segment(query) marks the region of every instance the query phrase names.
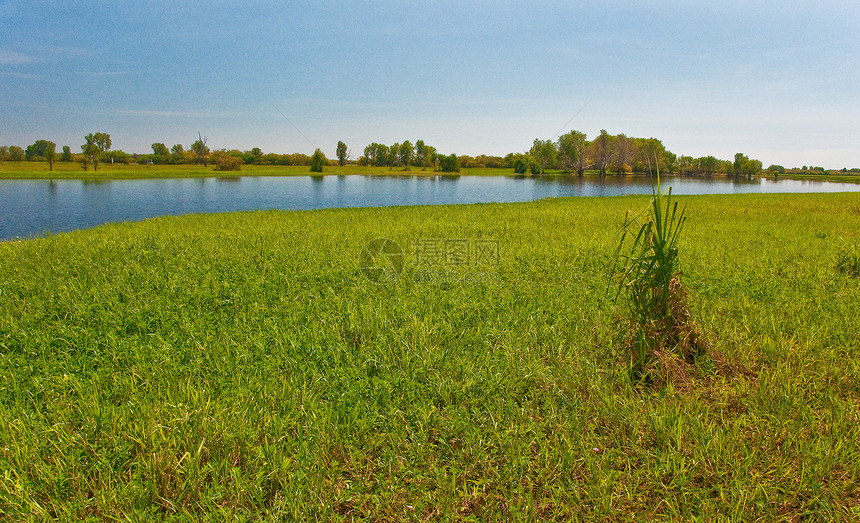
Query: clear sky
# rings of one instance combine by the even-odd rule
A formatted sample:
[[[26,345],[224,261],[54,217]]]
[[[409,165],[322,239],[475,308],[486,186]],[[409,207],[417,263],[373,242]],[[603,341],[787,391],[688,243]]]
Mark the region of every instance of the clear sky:
[[[347,142],[355,159],[367,144],[422,140],[444,153],[501,155],[526,150],[535,138],[553,138],[560,130],[578,129],[592,138],[602,130],[639,137],[658,137],[674,153],[731,159],[735,152],[786,166],[860,167],[860,7],[856,0],[776,1],[694,0],[586,1],[329,1],[246,2],[137,0],[133,2],[0,0],[0,144],[26,146],[41,138],[72,147],[77,153],[87,132],[110,132],[114,149],[148,154],[152,142],[190,145],[201,131],[212,148],[262,149],[268,153],[312,152],[316,146],[333,158],[338,139]]]

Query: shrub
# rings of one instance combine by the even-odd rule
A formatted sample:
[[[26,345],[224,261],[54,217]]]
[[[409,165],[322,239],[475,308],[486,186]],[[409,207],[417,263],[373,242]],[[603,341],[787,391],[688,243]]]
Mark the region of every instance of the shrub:
[[[242,159],[231,155],[224,154],[218,156],[215,161],[216,164],[215,171],[239,171],[243,163],[244,163]]]
[[[533,174],[540,174],[540,166],[536,160],[531,155],[525,154],[518,154],[514,157],[513,164],[515,173],[520,174],[524,174],[530,170]]]
[[[440,160],[440,170],[443,172],[460,172],[460,163],[459,159],[456,154],[452,154],[447,156],[442,156]]]
[[[323,168],[327,161],[325,156],[320,149],[316,149],[310,161],[310,171],[312,172],[323,173]]]

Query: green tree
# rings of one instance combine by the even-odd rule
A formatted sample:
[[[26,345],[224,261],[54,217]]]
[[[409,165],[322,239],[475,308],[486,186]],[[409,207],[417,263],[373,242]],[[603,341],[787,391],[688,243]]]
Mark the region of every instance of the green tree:
[[[178,164],[185,163],[186,156],[186,152],[182,144],[176,144],[171,147],[170,152],[170,163],[174,164]]]
[[[81,146],[84,156],[83,166],[86,171],[89,164],[92,165],[95,171],[97,169],[102,155],[111,148],[111,139],[109,134],[98,132],[96,133],[91,133],[85,136],[86,143]]]
[[[751,179],[753,175],[758,175],[762,170],[762,164],[759,160],[751,159],[741,153],[736,153],[734,159],[732,166],[735,177],[744,175]]]
[[[27,146],[25,150],[25,161],[34,161],[41,160],[42,156],[36,148],[39,143],[44,141],[39,139],[35,144]]]
[[[599,171],[601,176],[605,176],[608,166],[612,160],[614,155],[614,145],[615,137],[608,134],[605,130],[601,130],[600,134],[589,144],[587,154],[594,162]]]
[[[785,174],[785,167],[781,165],[776,164],[772,164],[767,168],[767,172],[776,175],[781,174]],[[843,172],[846,172],[846,169],[843,169]]]
[[[745,166],[748,161],[749,163],[749,158],[745,155],[741,153],[737,153],[734,155],[733,170],[733,174],[737,177],[741,175],[744,171]]]
[[[437,167],[436,166],[438,156],[437,151],[435,146],[425,145],[425,155],[424,153],[425,161],[425,165],[430,165],[433,169],[435,171]]]
[[[195,156],[195,161],[198,163],[202,163],[203,167],[207,167],[210,151],[206,144],[208,139],[204,137],[198,132],[198,140],[192,144],[191,149]]]
[[[752,159],[747,161],[743,167],[742,174],[746,175],[748,179],[752,179],[752,177],[761,173],[763,166],[761,161],[754,159]]]
[[[116,163],[127,164],[132,160],[132,155],[128,154],[121,150],[113,150],[103,154],[103,161],[108,161],[112,164]]]
[[[45,140],[37,140],[35,143],[27,147],[25,151],[25,156],[26,160],[31,161],[46,160],[49,164],[49,170],[51,170],[56,156],[56,143]]]
[[[645,167],[646,171],[649,176],[653,176],[655,172],[661,169],[665,170],[669,168],[669,161],[665,147],[660,140],[652,137],[647,139],[635,139],[638,158]]]
[[[677,157],[677,164],[678,172],[682,174],[692,174],[695,169],[695,159],[689,156],[682,155]]]
[[[314,153],[311,158],[310,167],[310,171],[313,172],[322,173],[324,165],[327,161],[326,157],[320,149],[316,149]]]
[[[60,161],[63,162],[71,162],[73,159],[70,146],[66,145],[67,146],[63,146],[62,151],[63,151],[60,157]]]
[[[426,155],[427,155],[427,148],[423,140],[420,139],[416,141],[414,151],[413,162],[412,162],[415,167],[422,167],[422,170],[424,170],[428,163]]]
[[[415,144],[415,153],[413,163],[416,167],[421,167],[424,171],[429,165],[433,164],[433,156],[435,153],[435,148],[430,146],[426,145],[424,141],[419,139]]]
[[[563,135],[559,136],[557,143],[558,156],[563,170],[571,173],[576,172],[581,176],[585,171],[584,153],[586,142],[586,134],[581,132],[573,130]]]
[[[398,157],[400,163],[404,166],[404,170],[408,170],[413,160],[414,156],[414,150],[412,145],[410,141],[406,140],[400,145]]]
[[[440,170],[443,172],[460,172],[460,164],[459,159],[457,155],[453,153],[447,156],[440,156]]]
[[[9,159],[12,161],[23,161],[25,158],[24,150],[18,146],[9,146],[8,151]]]
[[[346,163],[349,157],[349,154],[347,146],[344,141],[338,141],[336,151],[339,166],[343,167]]]
[[[558,154],[555,143],[550,140],[545,140],[535,139],[529,154],[537,161],[539,168],[539,174],[544,174],[545,170],[554,166],[557,160]]]
[[[84,170],[86,171],[90,165],[97,166],[98,148],[95,143],[92,134],[90,134],[85,136],[86,143],[81,146],[83,154],[81,160],[81,164]]]
[[[52,171],[53,166],[56,156],[56,144],[53,142],[47,142],[48,146],[44,151],[44,159],[48,162],[49,166],[49,171]]]
[[[168,149],[164,143],[154,143],[151,145],[154,155],[162,157],[168,157],[170,153]]]
[[[400,161],[400,144],[401,143],[397,142],[387,148],[388,154],[386,161],[386,165],[388,165],[390,169],[388,170],[393,170],[394,166],[399,165]]]
[[[389,150],[388,146],[374,142],[364,148],[364,155],[369,165],[378,167],[388,165]]]
[[[718,171],[720,166],[720,160],[712,156],[708,156],[697,159],[698,167],[698,172],[706,175],[710,175]]]
[[[38,140],[33,144],[26,147],[25,152],[25,159],[28,161],[36,161],[41,160],[45,158],[45,154],[49,146],[49,144],[53,144],[53,142],[49,142],[45,140]]]
[[[513,167],[516,174],[524,174],[529,171],[540,173],[540,167],[537,161],[529,154],[516,153],[513,158]]]
[[[618,174],[625,174],[636,156],[636,146],[633,140],[622,133],[615,136],[612,142],[613,148],[612,160],[611,163],[615,168]]]

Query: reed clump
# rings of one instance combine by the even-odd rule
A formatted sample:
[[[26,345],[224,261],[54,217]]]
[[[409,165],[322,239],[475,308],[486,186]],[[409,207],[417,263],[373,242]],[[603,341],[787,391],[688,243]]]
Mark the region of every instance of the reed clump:
[[[860,249],[855,245],[846,245],[838,252],[836,259],[836,268],[839,273],[856,278],[860,276]]]
[[[663,385],[671,382],[677,387],[686,387],[699,371],[703,358],[710,359],[712,347],[695,321],[688,305],[688,295],[682,283],[679,268],[679,240],[686,219],[685,210],[672,198],[671,187],[663,192],[658,173],[656,190],[643,216],[628,212],[621,230],[621,238],[614,257],[615,265],[613,272],[618,280],[616,299],[623,294],[628,309],[622,341],[629,359],[630,377],[638,385]]]

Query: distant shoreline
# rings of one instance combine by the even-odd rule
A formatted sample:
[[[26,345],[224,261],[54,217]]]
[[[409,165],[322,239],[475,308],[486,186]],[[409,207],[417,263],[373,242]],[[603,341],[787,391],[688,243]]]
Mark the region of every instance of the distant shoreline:
[[[1,162],[0,167],[0,179],[35,179],[58,180],[77,179],[87,181],[135,179],[198,178],[227,178],[261,176],[319,176],[342,175],[417,177],[456,176],[498,176],[547,178],[560,177],[575,177],[579,175],[557,171],[549,171],[543,175],[517,174],[510,168],[464,167],[458,172],[443,172],[413,168],[406,170],[401,168],[373,167],[353,165],[324,167],[324,173],[313,173],[308,166],[245,165],[238,171],[215,171],[213,166],[187,165],[118,165],[102,164],[98,171],[81,169],[80,164],[72,162],[55,162],[53,170],[48,171],[47,164],[39,162]],[[860,183],[860,174],[785,174],[776,176],[763,172],[759,177],[767,179],[787,179]],[[665,173],[670,176],[699,177],[733,177],[733,175],[720,173],[708,174],[693,174]],[[646,176],[646,173],[629,173],[625,174],[607,173],[606,177],[633,176]],[[598,171],[587,171],[584,177],[599,177]]]

